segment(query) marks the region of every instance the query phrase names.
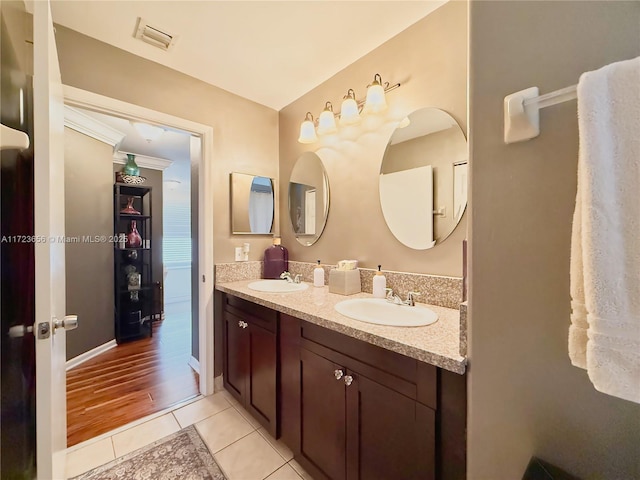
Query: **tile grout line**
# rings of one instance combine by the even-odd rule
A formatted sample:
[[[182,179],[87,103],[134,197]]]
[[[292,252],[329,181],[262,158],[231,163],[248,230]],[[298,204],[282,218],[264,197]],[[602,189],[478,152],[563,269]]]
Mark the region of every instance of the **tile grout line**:
[[[109,437],[110,442],[112,450],[113,455],[113,459],[114,461],[117,457],[116,456],[115,449],[115,445],[113,439],[113,435]]]

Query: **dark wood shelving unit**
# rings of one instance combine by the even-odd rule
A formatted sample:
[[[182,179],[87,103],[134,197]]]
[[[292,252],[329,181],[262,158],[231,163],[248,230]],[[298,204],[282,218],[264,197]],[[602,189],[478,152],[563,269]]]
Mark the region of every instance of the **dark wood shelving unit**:
[[[152,335],[152,323],[160,315],[154,311],[154,290],[152,266],[152,253],[153,245],[151,241],[152,225],[152,187],[115,183],[114,188],[114,234],[120,241],[114,243],[115,336],[118,344]],[[142,246],[136,247],[128,246],[126,240],[131,228],[133,220],[142,239]],[[133,198],[133,206],[140,214],[121,213],[130,198]]]

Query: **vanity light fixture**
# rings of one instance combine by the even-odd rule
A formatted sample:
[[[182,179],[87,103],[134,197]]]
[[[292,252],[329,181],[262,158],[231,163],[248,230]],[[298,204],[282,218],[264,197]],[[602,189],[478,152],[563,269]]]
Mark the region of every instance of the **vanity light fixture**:
[[[385,95],[385,90],[382,84],[382,80],[380,75],[376,73],[374,77],[374,81],[368,86],[365,104],[362,110],[368,113],[377,113],[386,110],[387,106]]]
[[[322,135],[336,133],[337,131],[335,116],[331,102],[327,101],[325,105],[325,108],[318,118],[317,134]]]
[[[307,144],[316,142],[318,140],[315,129],[313,115],[309,112],[307,112],[304,120],[301,125],[300,130],[300,134],[298,140],[299,143]]]
[[[339,117],[339,126],[355,125],[361,121],[361,115],[372,114],[382,112],[387,108],[386,93],[400,87],[400,82],[392,85],[387,82],[383,82],[380,74],[375,74],[373,82],[368,87],[366,100],[357,101],[354,89],[349,89],[343,100],[340,112],[334,112],[331,102],[326,102],[325,107],[315,123],[312,114],[308,111],[300,127],[299,143],[308,144],[318,141],[315,128],[317,122],[317,135],[327,135],[337,132],[335,117]],[[401,127],[408,125],[408,117],[400,123],[405,123]]]
[[[356,103],[355,93],[353,89],[349,89],[347,93],[344,97],[341,108],[340,119],[339,121],[340,125],[353,125],[359,123],[361,120],[360,114],[357,102]]]
[[[148,124],[140,122],[131,122],[131,123],[138,133],[149,143],[153,141],[158,139],[165,131],[164,129],[158,126]]]

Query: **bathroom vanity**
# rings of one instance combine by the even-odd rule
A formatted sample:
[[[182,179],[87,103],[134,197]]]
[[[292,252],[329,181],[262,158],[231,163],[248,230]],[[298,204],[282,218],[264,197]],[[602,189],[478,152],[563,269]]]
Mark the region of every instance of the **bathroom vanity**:
[[[368,324],[342,316],[333,307],[346,297],[329,293],[328,287],[313,288],[300,292],[279,294],[252,291],[247,286],[250,280],[218,284],[216,292],[216,375],[223,374],[225,388],[276,438],[280,438],[294,453],[296,460],[316,479],[465,479],[466,379],[465,375],[466,359],[460,355],[460,318],[457,310],[430,305],[440,318],[431,326],[404,328]],[[372,296],[362,293],[348,298]]]

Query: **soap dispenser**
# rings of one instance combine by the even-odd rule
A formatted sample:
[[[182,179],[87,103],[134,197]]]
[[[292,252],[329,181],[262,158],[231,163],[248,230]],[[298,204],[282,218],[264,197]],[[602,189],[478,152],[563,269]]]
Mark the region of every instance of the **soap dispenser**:
[[[279,279],[281,274],[286,271],[288,271],[288,250],[282,245],[279,237],[274,237],[272,246],[266,249],[264,253],[264,279]]]
[[[386,298],[386,277],[382,274],[381,269],[381,265],[378,265],[378,270],[375,275],[373,279],[373,296],[376,298]]]
[[[314,287],[323,287],[324,285],[325,278],[324,277],[324,269],[320,266],[321,261],[317,259],[317,266],[314,270],[314,276],[313,274],[314,282]]]

